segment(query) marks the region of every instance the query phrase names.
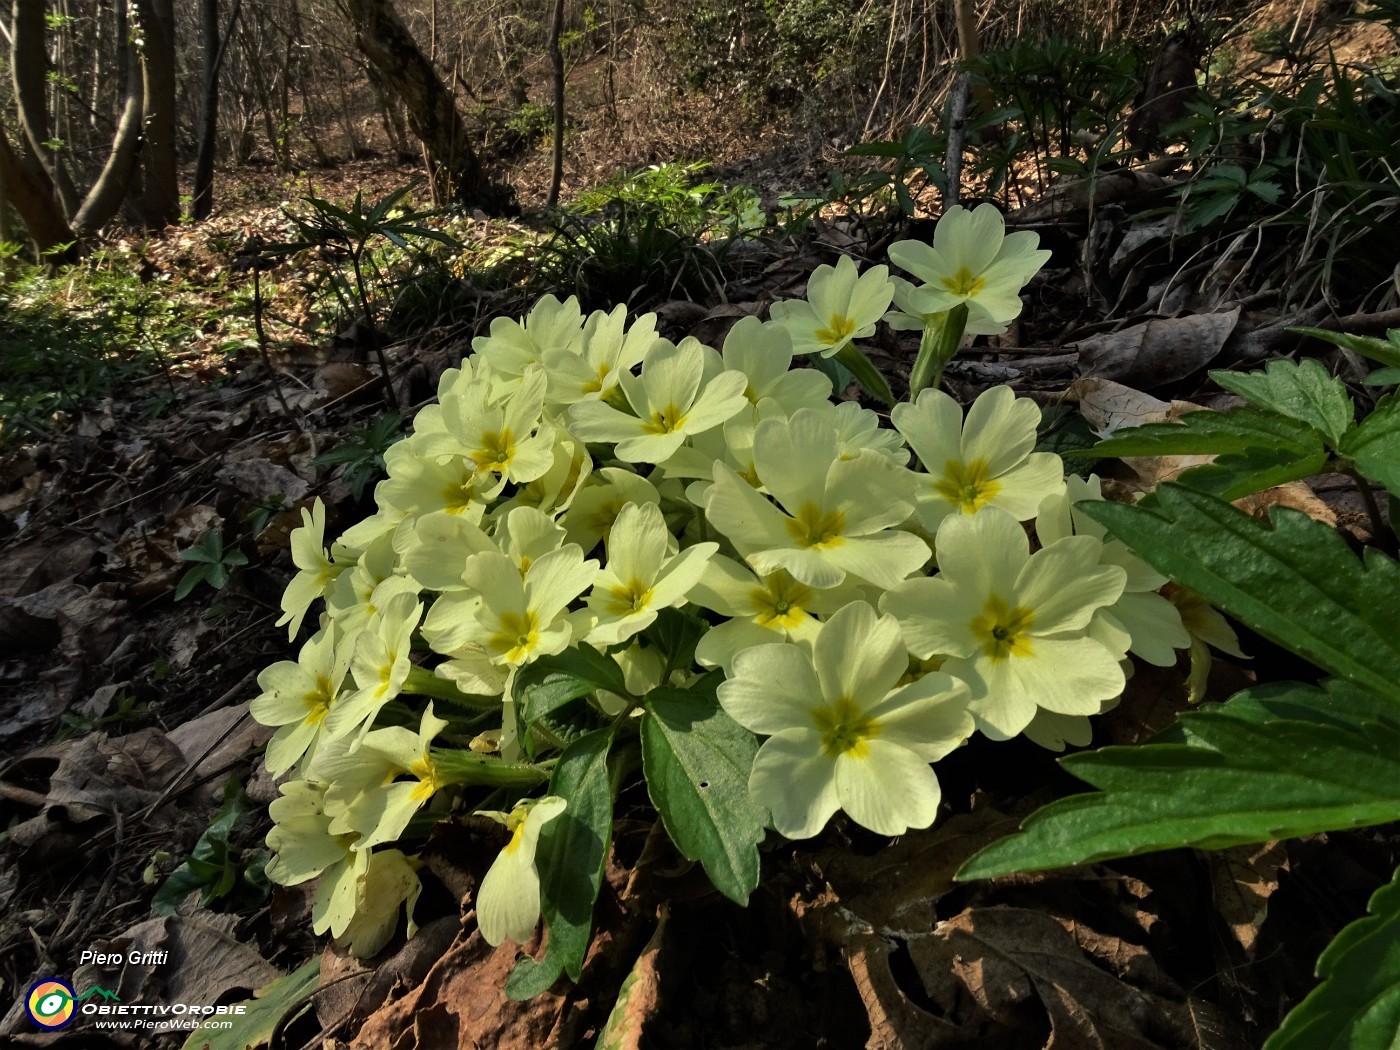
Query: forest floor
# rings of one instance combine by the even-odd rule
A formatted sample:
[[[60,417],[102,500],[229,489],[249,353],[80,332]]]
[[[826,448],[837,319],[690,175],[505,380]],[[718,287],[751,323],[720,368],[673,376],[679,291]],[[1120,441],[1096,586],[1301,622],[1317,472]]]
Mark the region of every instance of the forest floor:
[[[267,886],[256,864],[276,787],[259,760],[268,733],[247,715],[258,671],[292,654],[277,620],[279,598],[293,572],[287,538],[314,497],[328,506],[328,537],[373,511],[372,484],[357,492],[354,470],[315,463],[388,411],[373,361],[349,329],[316,340],[276,328],[271,374],[246,350],[228,368],[227,331],[214,324],[173,353],[173,371],[84,406],[46,436],[0,453],[0,996],[13,1003],[0,1021],[0,1042],[17,1046],[175,1046],[177,1035],[34,1031],[23,1011],[26,988],[50,975],[116,990],[121,1002],[229,1004],[298,971],[263,999],[262,1034],[273,1047],[564,1048],[591,1045],[635,963],[643,992],[630,1007],[647,1021],[645,1046],[727,1048],[994,1047],[998,1050],[1242,1050],[1255,1046],[1314,985],[1313,960],[1400,861],[1400,835],[1386,827],[1206,853],[1180,850],[1041,874],[958,884],[951,877],[963,860],[1078,784],[1035,744],[976,740],[938,764],[947,810],[934,827],[890,841],[839,818],[814,840],[765,846],[763,883],[743,910],[661,846],[646,796],[623,795],[594,944],[579,982],[518,1004],[500,991],[517,953],[485,945],[462,907],[489,861],[468,828],[444,823],[426,852],[417,933],[364,964],[310,934],[308,889]],[[1028,311],[1009,333],[959,356],[945,385],[963,404],[998,382],[1063,413],[1067,434],[1233,403],[1204,370],[1254,364],[1299,350],[1292,323],[1379,334],[1400,322],[1394,311],[1355,314],[1285,308],[1272,290],[1208,268],[1181,282],[1173,262],[1120,248],[1158,236],[1134,214],[1168,193],[1160,179],[1105,191],[1068,183],[1006,219],[1010,228],[1035,229],[1055,255],[1028,291]],[[772,243],[707,299],[657,302],[661,334],[718,345],[734,322],[801,293],[811,269],[842,251],[882,263],[884,248],[858,221],[829,213],[807,237]],[[129,249],[150,283],[176,296],[228,261],[215,242],[282,228],[279,203],[312,187],[272,176],[245,179],[226,215]],[[1098,722],[1094,743],[1136,743],[1187,708],[1186,664],[1137,668],[1120,705]],[[451,325],[387,347],[390,382],[405,414],[431,400],[440,374],[461,361],[490,310],[485,302],[477,325]],[[1323,476],[1264,492],[1248,509],[1284,503],[1329,523],[1357,544],[1369,538],[1366,507],[1350,478]],[[1217,656],[1207,696],[1218,700],[1251,683],[1318,678],[1316,669],[1241,628],[1246,660]],[[220,590],[203,583],[177,602],[188,551],[214,532],[247,559]],[[412,173],[364,163],[315,174],[314,191],[331,200],[386,194]],[[797,152],[720,170],[756,183],[765,198],[798,188],[824,158]],[[1107,486],[1120,494],[1145,491],[1191,464],[1163,458],[1115,468]],[[883,332],[868,350],[885,374],[907,379],[915,338]],[[193,894],[154,914],[152,899],[191,852],[204,863]],[[1364,373],[1354,354],[1313,343],[1306,350],[1354,386]],[[471,219],[478,247],[532,234],[496,220]],[[318,957],[319,991],[300,968]],[[144,959],[96,965],[92,953]]]

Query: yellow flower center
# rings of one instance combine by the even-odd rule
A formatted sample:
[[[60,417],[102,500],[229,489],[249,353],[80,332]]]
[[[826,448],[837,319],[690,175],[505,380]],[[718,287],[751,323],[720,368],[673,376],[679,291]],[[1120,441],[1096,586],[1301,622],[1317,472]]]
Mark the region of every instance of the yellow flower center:
[[[766,587],[755,588],[750,592],[749,600],[755,614],[755,622],[762,626],[774,629],[794,629],[808,618],[806,607],[815,595],[812,589],[794,580],[785,573],[773,576]]]
[[[653,595],[653,590],[643,581],[635,577],[624,586],[610,588],[607,610],[611,615],[624,616],[643,611],[648,607]]]
[[[308,725],[319,725],[326,717],[334,700],[334,692],[329,679],[323,675],[317,675],[314,688],[303,695],[302,700],[308,712],[304,720]]]
[[[488,646],[494,651],[513,663],[524,660],[538,644],[539,638],[537,619],[533,612],[528,612],[522,616],[508,611],[500,618],[500,629],[488,639]]]
[[[582,393],[592,393],[601,391],[606,378],[610,373],[613,367],[609,361],[604,361],[599,364],[597,371],[597,379],[586,382],[581,388]]]
[[[830,705],[812,710],[811,717],[821,736],[824,753],[833,758],[845,755],[855,758],[865,758],[869,755],[868,741],[879,735],[880,729],[879,723],[864,713],[848,698],[840,698]]]
[[[515,444],[513,436],[509,428],[504,428],[499,432],[488,432],[482,435],[479,448],[470,453],[470,457],[479,470],[503,473],[507,471],[515,453]]]
[[[1034,623],[1034,612],[1026,607],[1011,607],[999,596],[993,595],[988,598],[982,614],[973,618],[969,627],[986,655],[994,662],[1001,662],[1013,656],[1023,658],[1033,656],[1033,644],[1029,633]]]
[[[854,333],[856,326],[853,319],[838,313],[832,313],[827,327],[817,329],[814,334],[818,341],[831,346],[835,346],[844,342]]]
[[[439,785],[436,770],[429,755],[425,752],[410,768],[409,772],[418,779],[419,783],[413,788],[410,798],[418,802],[426,802],[438,789]]]
[[[843,541],[844,515],[839,511],[824,512],[814,503],[810,501],[803,505],[796,515],[786,521],[789,534],[801,548],[827,549],[839,546]]]
[[[1001,483],[991,478],[985,460],[977,459],[965,464],[956,460],[950,460],[944,465],[942,478],[935,482],[933,487],[942,497],[968,515],[974,514],[993,500],[1001,490]]]
[[[451,514],[461,514],[476,502],[475,474],[468,474],[458,480],[452,481],[443,488],[442,493],[443,510]]]
[[[980,275],[974,275],[967,266],[963,266],[954,275],[941,278],[941,283],[946,290],[955,295],[969,297],[973,297],[986,286],[986,278]]]
[[[524,810],[516,810],[509,815],[507,827],[511,830],[511,838],[503,849],[505,854],[514,854],[520,847],[524,839],[525,819],[526,814]]]
[[[673,403],[667,405],[665,409],[659,412],[653,411],[649,422],[643,423],[642,429],[649,434],[665,434],[672,433],[680,429],[686,423],[687,415]]]

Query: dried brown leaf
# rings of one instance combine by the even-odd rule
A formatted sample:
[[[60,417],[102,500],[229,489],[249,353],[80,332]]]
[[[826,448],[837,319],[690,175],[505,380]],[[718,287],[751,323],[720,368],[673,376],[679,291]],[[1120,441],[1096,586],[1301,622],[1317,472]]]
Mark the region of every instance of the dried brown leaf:
[[[1209,364],[1219,353],[1238,322],[1241,308],[1236,306],[1226,311],[1172,318],[1156,318],[1119,331],[1092,336],[1078,343],[1080,367],[1087,374],[1132,385],[1151,388],[1184,378]]]

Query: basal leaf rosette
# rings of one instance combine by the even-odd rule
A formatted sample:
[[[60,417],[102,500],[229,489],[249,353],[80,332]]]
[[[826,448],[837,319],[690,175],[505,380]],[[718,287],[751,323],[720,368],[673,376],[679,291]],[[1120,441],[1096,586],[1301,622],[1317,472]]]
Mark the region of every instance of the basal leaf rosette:
[[[731,676],[718,689],[723,709],[743,727],[767,736],[754,761],[749,787],[756,802],[770,811],[774,828],[791,839],[808,838],[818,833],[839,809],[872,831],[891,836],[930,825],[937,815],[941,791],[930,764],[961,744],[973,731],[964,684],[941,672],[931,672],[906,685],[895,687],[908,670],[908,655],[893,617],[881,617],[864,601],[841,608],[815,633],[810,646],[794,643],[759,645],[737,654]]]

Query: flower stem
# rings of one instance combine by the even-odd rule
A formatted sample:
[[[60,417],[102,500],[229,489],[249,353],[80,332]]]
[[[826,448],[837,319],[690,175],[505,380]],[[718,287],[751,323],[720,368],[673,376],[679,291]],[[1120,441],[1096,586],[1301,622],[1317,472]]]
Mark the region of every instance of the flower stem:
[[[411,667],[402,689],[402,693],[426,696],[435,699],[444,700],[475,708],[499,709],[501,701],[499,697],[479,696],[464,693],[451,681],[437,676],[429,669],[416,665]]]
[[[847,368],[866,391],[887,405],[894,405],[894,397],[887,383],[867,357],[849,341],[834,355],[835,359]]]
[[[491,756],[454,749],[441,750],[434,748],[432,752],[432,762],[443,784],[472,784],[505,787],[527,787],[548,781],[549,772],[529,763],[513,763]]]
[[[922,390],[940,386],[945,367],[956,353],[961,343],[968,317],[968,306],[964,303],[960,303],[948,312],[941,325],[927,325],[924,331],[915,364],[910,377],[909,401],[913,401]]]

